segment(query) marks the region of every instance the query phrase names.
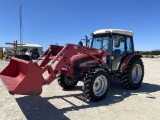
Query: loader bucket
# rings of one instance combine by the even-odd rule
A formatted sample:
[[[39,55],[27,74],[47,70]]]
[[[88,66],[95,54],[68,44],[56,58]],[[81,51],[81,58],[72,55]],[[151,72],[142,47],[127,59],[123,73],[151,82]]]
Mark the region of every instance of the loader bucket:
[[[37,95],[41,94],[42,90],[43,80],[44,80],[42,75],[41,70],[36,64],[30,61],[26,61],[21,59],[11,57],[9,65],[0,73],[0,77],[5,86],[8,90],[10,94],[14,94],[31,95]]]

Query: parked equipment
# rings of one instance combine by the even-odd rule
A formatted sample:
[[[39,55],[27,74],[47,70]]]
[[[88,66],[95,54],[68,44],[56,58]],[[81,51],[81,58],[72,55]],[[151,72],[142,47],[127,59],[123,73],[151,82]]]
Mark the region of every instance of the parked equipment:
[[[33,49],[31,51],[31,54],[32,52],[31,57],[32,59],[36,59],[37,60],[40,56],[40,55],[37,48]]]
[[[31,61],[32,59],[31,58],[31,54],[30,50],[26,49],[28,48],[24,48],[20,50],[18,55],[17,53],[15,56],[15,57],[19,59],[22,59],[27,61]]]
[[[111,80],[121,81],[124,88],[131,89],[136,89],[140,87],[143,79],[144,73],[144,68],[141,56],[134,53],[133,32],[124,30],[114,29],[105,29],[96,31],[92,35],[92,39],[90,47],[88,47],[89,40],[86,36],[86,47],[81,44],[77,45],[73,44],[67,44],[64,46],[52,45],[38,58],[37,62],[27,61],[11,57],[10,63],[0,74],[1,79],[8,90],[11,94],[39,95],[42,91],[42,86],[50,83],[57,78],[59,85],[64,89],[70,89],[76,86],[78,81],[83,81],[84,85],[82,88],[85,95],[89,100],[98,101],[103,99],[106,95],[108,91]],[[48,77],[44,78],[42,74],[48,70]],[[40,64],[37,63],[40,62]]]

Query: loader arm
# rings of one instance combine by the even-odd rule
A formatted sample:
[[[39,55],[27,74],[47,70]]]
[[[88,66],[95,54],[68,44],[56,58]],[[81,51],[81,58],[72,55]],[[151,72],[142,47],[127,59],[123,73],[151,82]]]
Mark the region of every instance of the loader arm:
[[[50,60],[50,57],[53,53],[53,55],[57,55],[63,48],[63,46],[54,45],[50,45],[50,47],[40,56],[36,62],[36,63],[40,61],[41,60],[43,60],[40,64],[39,66],[42,67],[46,66]],[[44,56],[44,60],[43,58]]]
[[[44,80],[44,84],[49,84],[55,79],[58,72],[61,71],[64,66],[64,65],[68,65],[70,58],[74,55],[78,53],[83,53],[88,55],[89,56],[90,56],[99,62],[99,64],[105,64],[106,60],[102,58],[106,58],[106,52],[104,50],[92,49],[88,48],[84,46],[82,46],[71,44],[67,44],[57,55],[52,61],[50,65],[46,65],[43,69],[42,71],[45,72],[47,70],[48,70],[49,76]],[[99,54],[99,57],[97,57],[91,54],[91,53],[98,54]],[[53,68],[52,66],[58,59],[58,62],[57,62],[55,66]],[[59,61],[58,58],[59,58],[60,58]]]

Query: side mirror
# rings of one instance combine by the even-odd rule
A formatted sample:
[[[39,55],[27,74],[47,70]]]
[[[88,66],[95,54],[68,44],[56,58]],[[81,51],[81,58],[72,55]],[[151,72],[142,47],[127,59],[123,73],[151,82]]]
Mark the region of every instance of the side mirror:
[[[89,41],[87,35],[85,35],[86,41],[86,47],[88,47],[88,43]]]
[[[89,46],[90,41],[86,35],[85,34],[86,42],[86,47],[90,47]]]
[[[120,47],[120,39],[115,39],[114,42],[114,47],[116,47],[116,48]]]

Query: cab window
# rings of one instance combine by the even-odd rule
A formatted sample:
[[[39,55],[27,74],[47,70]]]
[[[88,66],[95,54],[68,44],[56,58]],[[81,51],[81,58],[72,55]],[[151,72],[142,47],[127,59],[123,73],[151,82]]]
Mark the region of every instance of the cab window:
[[[114,45],[113,43],[113,51],[112,54],[124,56],[125,54],[125,37],[123,36],[116,36],[116,37],[113,41],[114,44],[114,42],[115,39],[119,39],[120,41],[120,46],[119,47],[115,47]]]
[[[133,49],[131,37],[127,37],[126,41],[127,45],[127,53],[133,53]]]

